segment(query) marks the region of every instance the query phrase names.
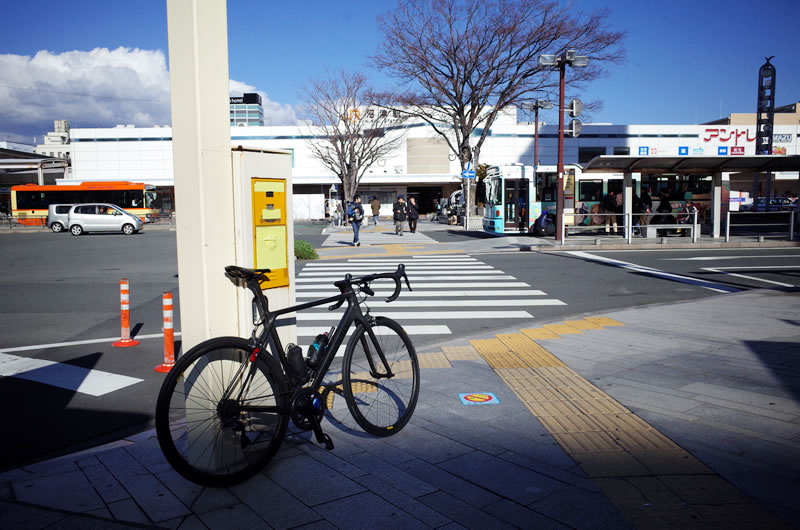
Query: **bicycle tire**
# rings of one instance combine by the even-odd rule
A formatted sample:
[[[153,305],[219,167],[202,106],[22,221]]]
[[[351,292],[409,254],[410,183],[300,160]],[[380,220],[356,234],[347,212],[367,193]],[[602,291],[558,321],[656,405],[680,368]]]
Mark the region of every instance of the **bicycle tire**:
[[[285,377],[271,357],[261,355],[255,360],[256,370],[246,389],[241,389],[242,381],[234,382],[237,369],[251,356],[252,349],[248,341],[238,337],[220,337],[200,343],[181,357],[167,375],[159,394],[156,406],[156,428],[159,444],[167,460],[177,472],[189,480],[203,486],[224,487],[242,482],[263,469],[279,448],[285,435],[289,419]],[[220,401],[221,389],[234,383],[233,397],[241,390],[243,399]],[[276,406],[276,412],[242,411],[236,408],[244,402],[256,406]]]
[[[390,436],[400,431],[410,419],[416,406],[419,393],[419,364],[415,350],[407,334],[397,322],[385,317],[377,317],[373,330],[394,376],[390,378],[376,378],[371,374],[367,355],[371,355],[380,373],[385,370],[379,357],[374,351],[374,346],[364,326],[359,324],[348,343],[343,362],[343,390],[346,403],[353,418],[366,432],[379,437]]]

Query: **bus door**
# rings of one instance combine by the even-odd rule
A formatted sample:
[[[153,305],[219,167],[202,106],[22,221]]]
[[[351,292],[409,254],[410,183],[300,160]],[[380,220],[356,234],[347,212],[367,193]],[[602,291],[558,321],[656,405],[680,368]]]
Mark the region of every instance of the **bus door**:
[[[506,233],[514,231],[524,231],[528,228],[529,206],[529,183],[527,179],[505,179],[505,201],[504,230]]]

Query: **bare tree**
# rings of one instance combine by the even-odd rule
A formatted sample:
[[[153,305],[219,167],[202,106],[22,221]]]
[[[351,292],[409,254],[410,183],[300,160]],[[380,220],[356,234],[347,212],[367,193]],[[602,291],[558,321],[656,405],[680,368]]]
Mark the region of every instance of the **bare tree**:
[[[340,72],[314,81],[302,92],[304,104],[301,108],[301,115],[310,121],[307,144],[313,155],[328,169],[338,176],[342,184],[341,199],[351,201],[365,172],[375,163],[391,154],[402,140],[403,136],[401,130],[393,130],[392,126],[397,124],[403,119],[398,114],[382,107],[391,106],[391,102],[380,102],[381,107],[374,106],[370,89],[363,74]]]
[[[450,149],[459,159],[463,171],[468,161],[478,166],[481,148],[497,115],[509,106],[518,106],[558,90],[558,76],[552,76],[550,68],[537,65],[540,54],[559,54],[573,48],[590,57],[589,67],[568,70],[567,81],[574,90],[603,74],[605,64],[623,59],[620,43],[625,34],[606,29],[607,13],[602,10],[586,15],[561,6],[557,3],[539,0],[402,0],[395,10],[379,18],[378,22],[385,36],[374,59],[379,68],[391,74],[406,85],[406,91],[396,96],[407,114],[425,121],[446,140]],[[473,133],[482,128],[478,137],[473,143]]]

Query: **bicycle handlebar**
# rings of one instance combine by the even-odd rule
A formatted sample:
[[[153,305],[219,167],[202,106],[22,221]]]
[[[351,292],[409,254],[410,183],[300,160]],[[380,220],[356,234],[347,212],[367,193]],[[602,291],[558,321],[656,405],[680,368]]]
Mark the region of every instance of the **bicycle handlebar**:
[[[387,303],[397,299],[401,290],[401,279],[404,279],[409,291],[414,290],[410,287],[410,283],[406,272],[404,264],[398,264],[397,269],[393,272],[379,273],[356,277],[347,274],[344,279],[334,282],[334,285],[342,291],[346,286],[350,286],[357,284],[361,284],[361,291],[371,296],[375,294],[369,285],[373,281],[379,279],[393,279],[395,282],[395,291],[385,300]],[[335,309],[341,306],[344,301],[339,301],[328,309]]]

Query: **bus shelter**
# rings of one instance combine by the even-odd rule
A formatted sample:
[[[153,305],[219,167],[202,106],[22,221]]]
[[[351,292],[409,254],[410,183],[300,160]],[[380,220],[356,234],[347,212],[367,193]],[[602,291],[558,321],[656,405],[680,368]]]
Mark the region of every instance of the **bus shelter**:
[[[583,169],[583,173],[620,173],[624,174],[623,185],[623,206],[626,217],[632,213],[633,185],[633,174],[648,175],[663,174],[701,175],[712,177],[711,196],[712,237],[719,238],[721,233],[721,220],[724,216],[728,207],[726,182],[730,173],[748,173],[752,174],[776,172],[800,171],[800,155],[674,156],[651,156],[601,155],[590,160]],[[723,202],[723,191],[726,198]]]

